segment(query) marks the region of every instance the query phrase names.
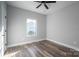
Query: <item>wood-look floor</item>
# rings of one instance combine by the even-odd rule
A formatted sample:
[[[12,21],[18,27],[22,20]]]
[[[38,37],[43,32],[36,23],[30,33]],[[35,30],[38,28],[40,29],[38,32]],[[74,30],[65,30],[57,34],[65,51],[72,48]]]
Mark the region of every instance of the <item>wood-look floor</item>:
[[[56,43],[45,40],[37,42],[36,42],[29,44],[27,44],[19,46],[8,48],[5,54],[5,56],[14,57],[79,57],[79,52],[74,50],[70,48],[65,47],[57,44]]]

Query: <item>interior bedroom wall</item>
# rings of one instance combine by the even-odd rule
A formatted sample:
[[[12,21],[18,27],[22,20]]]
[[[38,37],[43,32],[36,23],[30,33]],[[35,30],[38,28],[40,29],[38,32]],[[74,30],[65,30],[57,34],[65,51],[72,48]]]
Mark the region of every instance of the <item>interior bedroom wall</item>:
[[[1,51],[1,46],[2,48],[1,42],[2,44],[2,39],[1,38],[3,37],[1,37],[2,25],[2,12],[1,3],[3,2],[0,2],[0,53]],[[1,56],[1,52],[0,54]]]
[[[8,5],[7,9],[8,23],[8,46],[10,46],[20,44],[26,42],[34,41],[44,39],[46,38],[46,16],[44,15],[33,12],[26,10],[25,10],[11,6]],[[35,37],[29,37],[31,38],[27,37],[26,36],[26,20],[27,18],[34,19],[37,21],[37,36]]]
[[[71,47],[79,50],[79,2],[78,2],[74,4],[73,4],[61,9],[62,10],[57,11],[52,14],[47,16],[47,39],[52,41],[59,42],[59,44],[63,44],[67,46],[70,46]]]
[[[1,33],[2,25],[2,11],[1,13],[2,10],[1,5],[1,1],[0,4],[0,31]]]

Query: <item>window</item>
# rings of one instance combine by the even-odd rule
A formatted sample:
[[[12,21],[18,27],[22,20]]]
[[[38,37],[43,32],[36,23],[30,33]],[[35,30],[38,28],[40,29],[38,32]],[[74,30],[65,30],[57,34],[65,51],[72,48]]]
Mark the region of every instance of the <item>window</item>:
[[[37,34],[37,24],[36,20],[31,19],[27,19],[26,24],[27,36],[28,37],[36,36]]]

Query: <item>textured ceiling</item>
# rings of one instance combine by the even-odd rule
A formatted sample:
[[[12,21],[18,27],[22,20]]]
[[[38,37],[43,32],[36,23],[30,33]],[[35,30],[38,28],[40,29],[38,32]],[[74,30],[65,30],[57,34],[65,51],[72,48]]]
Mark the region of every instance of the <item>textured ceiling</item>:
[[[70,5],[77,2],[78,1],[74,2],[76,1],[58,1],[55,3],[51,3],[47,4],[49,8],[48,10],[43,6],[45,5],[43,5],[37,9],[36,6],[40,5],[39,4],[38,2],[28,1],[7,1],[7,4],[10,5],[14,6],[15,7],[21,8],[27,10],[28,10],[42,14],[47,15],[48,15],[57,11],[60,10],[60,9]]]

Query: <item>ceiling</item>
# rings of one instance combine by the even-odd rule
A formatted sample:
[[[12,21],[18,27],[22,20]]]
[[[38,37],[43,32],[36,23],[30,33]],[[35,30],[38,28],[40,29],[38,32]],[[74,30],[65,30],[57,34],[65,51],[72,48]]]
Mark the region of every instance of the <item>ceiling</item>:
[[[7,4],[15,7],[21,8],[27,10],[28,10],[42,14],[47,15],[48,15],[57,11],[65,7],[77,2],[78,1],[58,1],[55,3],[49,3],[47,4],[49,8],[50,9],[47,9],[43,6],[45,5],[43,5],[37,9],[36,7],[40,4],[38,2],[28,1],[7,1]]]

